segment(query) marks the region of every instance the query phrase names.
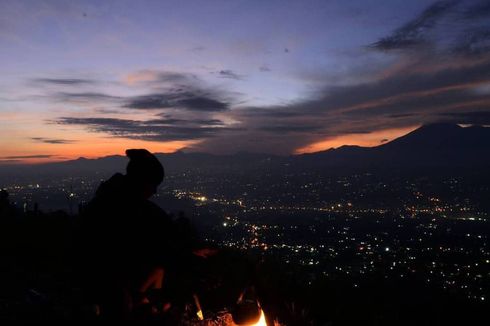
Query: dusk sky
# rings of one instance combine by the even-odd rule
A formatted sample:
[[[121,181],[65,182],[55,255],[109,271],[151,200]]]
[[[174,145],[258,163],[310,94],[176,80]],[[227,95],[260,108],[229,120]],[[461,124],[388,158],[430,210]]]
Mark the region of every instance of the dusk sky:
[[[376,146],[406,133],[426,123],[490,124],[490,0],[442,1],[412,0],[232,1],[18,1],[0,0],[0,162],[34,162],[122,154],[126,148],[146,148],[154,152],[195,151],[221,154],[245,151],[285,155],[323,150],[347,144]]]

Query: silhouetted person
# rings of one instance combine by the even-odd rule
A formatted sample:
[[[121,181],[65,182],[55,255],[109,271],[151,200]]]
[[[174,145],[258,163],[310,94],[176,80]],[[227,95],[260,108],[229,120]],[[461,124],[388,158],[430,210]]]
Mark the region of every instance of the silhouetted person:
[[[110,319],[123,318],[131,309],[132,305],[147,302],[145,294],[150,288],[161,288],[166,268],[172,262],[182,249],[171,219],[160,207],[148,200],[157,190],[164,177],[164,169],[156,157],[145,149],[131,149],[126,151],[129,161],[125,175],[117,173],[99,186],[93,199],[83,210],[81,226],[82,248],[82,262],[85,279],[93,299],[99,304],[101,314]]]
[[[10,203],[9,199],[9,195],[8,191],[4,189],[0,189],[0,218],[11,218],[14,216],[15,212],[14,206]]]

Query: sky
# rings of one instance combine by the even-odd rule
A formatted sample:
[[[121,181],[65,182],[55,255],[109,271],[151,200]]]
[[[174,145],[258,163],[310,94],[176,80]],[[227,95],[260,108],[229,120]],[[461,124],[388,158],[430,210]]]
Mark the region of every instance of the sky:
[[[27,163],[122,154],[126,148],[146,148],[154,152],[205,152],[219,154],[254,152],[287,155],[318,151],[345,145],[378,146],[428,123],[490,124],[490,4],[489,0],[443,1],[413,0],[382,0],[216,1],[42,1],[0,0],[0,163]]]

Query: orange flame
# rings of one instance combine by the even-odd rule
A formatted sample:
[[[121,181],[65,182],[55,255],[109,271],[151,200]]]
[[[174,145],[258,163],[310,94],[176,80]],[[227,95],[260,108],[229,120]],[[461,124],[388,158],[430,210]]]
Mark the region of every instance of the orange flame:
[[[246,325],[248,326],[267,326],[266,320],[265,317],[264,311],[261,309],[259,321],[258,319],[257,323],[251,324]]]

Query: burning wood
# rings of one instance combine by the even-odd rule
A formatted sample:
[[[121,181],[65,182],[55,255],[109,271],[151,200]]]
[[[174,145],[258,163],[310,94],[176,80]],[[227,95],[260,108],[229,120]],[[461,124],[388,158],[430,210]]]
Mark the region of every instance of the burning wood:
[[[212,318],[206,318],[203,320],[188,322],[184,323],[184,325],[191,326],[267,326],[265,314],[263,310],[260,311],[260,316],[258,321],[254,323],[236,324],[233,320],[232,314],[229,312],[221,312],[216,316]],[[274,322],[273,326],[281,326],[278,322]]]

